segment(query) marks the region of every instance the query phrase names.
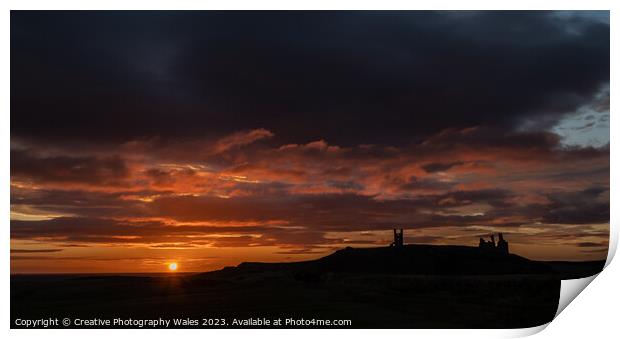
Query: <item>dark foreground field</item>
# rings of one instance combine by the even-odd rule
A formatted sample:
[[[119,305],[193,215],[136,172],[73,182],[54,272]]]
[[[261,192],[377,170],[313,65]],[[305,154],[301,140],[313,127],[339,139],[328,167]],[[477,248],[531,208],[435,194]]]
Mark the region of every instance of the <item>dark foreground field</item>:
[[[580,263],[537,263],[517,256],[501,259],[491,256],[479,256],[469,249],[455,248],[453,255],[465,256],[461,264],[445,270],[444,250],[437,251],[437,247],[411,247],[408,254],[394,253],[382,249],[372,255],[384,256],[385,264],[366,262],[357,266],[358,261],[371,252],[346,249],[316,261],[294,264],[243,264],[237,267],[202,274],[138,275],[18,275],[11,276],[11,328],[17,328],[16,319],[58,318],[83,319],[159,319],[189,318],[199,321],[195,328],[242,327],[233,321],[253,318],[282,319],[282,325],[273,327],[307,327],[303,326],[285,326],[285,319],[351,320],[350,324],[335,327],[343,328],[515,328],[537,326],[551,321],[557,309],[561,278],[592,275],[602,269],[602,262]],[[399,265],[422,257],[429,259],[417,269],[404,269],[397,273]],[[460,270],[476,264],[489,265],[489,273],[482,269],[474,274],[465,274]],[[502,263],[513,267],[519,273],[495,272]],[[203,319],[225,319],[208,321],[203,327]],[[314,327],[332,327],[317,323]]]

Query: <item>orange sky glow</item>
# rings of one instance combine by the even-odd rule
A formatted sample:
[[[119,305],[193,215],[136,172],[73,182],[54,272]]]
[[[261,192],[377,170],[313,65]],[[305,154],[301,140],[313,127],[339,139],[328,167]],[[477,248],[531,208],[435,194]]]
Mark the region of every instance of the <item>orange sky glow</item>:
[[[532,259],[551,260],[590,260],[606,258],[609,225],[605,222],[572,222],[548,215],[551,207],[571,212],[593,182],[608,186],[608,177],[597,174],[609,164],[605,154],[517,147],[510,149],[455,147],[437,154],[432,148],[441,146],[442,138],[460,137],[475,132],[460,130],[445,131],[426,144],[409,148],[369,146],[341,147],[322,140],[305,144],[270,145],[265,142],[273,135],[265,129],[234,133],[218,140],[196,140],[159,147],[148,141],[125,143],[112,154],[97,154],[95,158],[105,165],[85,178],[72,176],[72,171],[83,171],[80,167],[65,168],[52,164],[58,155],[52,150],[19,154],[42,163],[47,173],[13,173],[11,182],[12,204],[11,269],[13,273],[58,272],[166,272],[168,262],[177,261],[181,272],[213,270],[245,261],[296,261],[317,258],[347,246],[385,246],[391,242],[391,227],[405,227],[405,243],[476,245],[479,237],[502,231],[510,242],[512,251]],[[608,191],[593,192],[588,203],[609,201]],[[122,171],[104,167],[111,159],[122,159]],[[449,158],[453,164],[430,172],[427,164],[441,164]],[[575,175],[581,180],[565,179]]]

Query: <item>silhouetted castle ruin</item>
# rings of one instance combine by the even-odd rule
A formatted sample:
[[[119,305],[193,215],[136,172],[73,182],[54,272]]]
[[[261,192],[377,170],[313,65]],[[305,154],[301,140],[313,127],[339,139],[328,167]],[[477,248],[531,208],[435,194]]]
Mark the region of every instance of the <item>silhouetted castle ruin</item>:
[[[502,233],[498,233],[498,242],[496,243],[494,234],[490,234],[490,240],[488,241],[481,237],[479,244],[479,249],[485,252],[492,253],[496,253],[504,255],[509,255],[509,249],[508,242],[504,238]],[[393,229],[393,233],[394,239],[390,246],[391,247],[400,248],[404,246],[404,234],[403,229]]]
[[[509,254],[509,250],[508,243],[503,237],[502,233],[498,233],[498,241],[496,245],[494,235],[491,234],[490,241],[486,241],[480,237],[479,248],[485,251],[495,252],[506,255]]]

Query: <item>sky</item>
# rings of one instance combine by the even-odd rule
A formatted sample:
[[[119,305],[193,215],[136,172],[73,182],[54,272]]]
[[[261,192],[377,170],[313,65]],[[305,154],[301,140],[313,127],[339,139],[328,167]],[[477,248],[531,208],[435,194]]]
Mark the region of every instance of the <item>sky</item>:
[[[478,246],[479,237],[502,231],[512,252],[535,260],[599,260],[607,256],[609,225],[609,12],[494,12],[387,12],[268,12],[61,12],[11,11],[11,273],[110,272],[164,272],[172,261],[178,263],[179,271],[208,271],[248,261],[296,261],[317,258],[344,247],[388,246],[394,228],[405,229],[405,243]]]

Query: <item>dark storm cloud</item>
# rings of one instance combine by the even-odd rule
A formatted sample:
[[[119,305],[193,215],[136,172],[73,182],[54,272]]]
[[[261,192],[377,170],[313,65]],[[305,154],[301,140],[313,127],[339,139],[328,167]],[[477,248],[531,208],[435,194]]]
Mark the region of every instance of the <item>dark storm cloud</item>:
[[[477,203],[484,203],[497,208],[505,208],[511,205],[505,200],[512,196],[511,192],[500,190],[481,190],[479,191],[455,191],[443,194],[425,195],[420,197],[383,200],[370,196],[351,193],[335,194],[307,194],[283,195],[278,193],[224,198],[209,196],[172,196],[157,198],[147,206],[140,206],[138,210],[127,209],[128,217],[137,213],[145,217],[170,218],[183,222],[227,221],[232,220],[239,222],[260,222],[278,225],[291,225],[326,230],[362,230],[371,228],[382,229],[390,229],[395,223],[410,227],[430,227],[452,225],[460,226],[493,221],[493,217],[481,216],[443,215],[439,214],[445,209],[467,206]],[[428,213],[431,208],[436,214]]]
[[[464,163],[461,161],[455,161],[457,162],[439,163],[431,163],[423,165],[422,167],[427,173],[431,173],[443,171],[446,171],[450,169],[455,166],[461,165]]]
[[[11,238],[16,239],[31,239],[55,237],[60,239],[65,245],[89,243],[90,244],[106,243],[115,244],[151,244],[150,247],[158,248],[173,247],[193,247],[207,244],[216,247],[255,246],[312,246],[316,244],[342,243],[341,239],[327,239],[324,232],[304,229],[284,229],[276,227],[227,226],[223,227],[197,226],[189,226],[185,225],[171,226],[158,222],[131,222],[94,218],[83,218],[63,217],[50,220],[34,221],[12,221],[11,228]],[[19,250],[11,253],[36,253],[40,251],[24,252]],[[226,238],[216,235],[227,234]]]
[[[581,242],[576,245],[579,247],[607,247],[608,245],[608,243],[604,243],[586,242]]]
[[[123,194],[93,193],[91,198],[78,192],[56,193],[35,192],[31,198],[28,193],[21,194],[15,193],[11,200],[13,208],[23,205],[62,214],[75,215],[75,217],[62,217],[36,222],[15,220],[11,227],[12,237],[19,238],[32,236],[47,237],[62,236],[70,238],[81,234],[93,236],[133,235],[139,233],[147,236],[165,226],[161,223],[143,222],[134,218],[161,218],[175,220],[181,225],[173,226],[174,231],[191,232],[252,231],[261,230],[263,225],[282,226],[288,225],[305,227],[312,230],[334,231],[374,229],[390,229],[395,223],[410,227],[430,227],[452,225],[468,225],[492,221],[494,217],[429,214],[427,210],[434,209],[436,214],[451,208],[470,205],[475,202],[500,207],[508,206],[504,200],[511,196],[509,192],[497,190],[465,191],[457,191],[408,199],[379,200],[374,197],[352,193],[334,194],[307,194],[285,195],[275,192],[227,198],[211,196],[161,196],[148,203],[122,200]],[[256,226],[231,227],[183,226],[186,222],[211,223],[215,222],[238,223],[249,223]],[[118,218],[126,221],[115,221],[100,218]]]
[[[83,156],[40,156],[34,155],[30,150],[11,150],[11,175],[15,180],[23,179],[32,180],[39,183],[80,183],[114,185],[119,185],[129,172],[125,163],[120,157],[114,156],[105,157]]]
[[[33,253],[50,253],[63,251],[63,249],[12,249],[11,248],[10,253],[18,253],[22,254]]]
[[[460,227],[473,226],[515,227],[538,222],[569,225],[605,223],[609,221],[609,203],[603,196],[606,188],[595,187],[580,191],[546,194],[550,203],[518,205],[510,201],[515,196],[512,192],[498,189],[470,191],[454,191],[442,194],[425,195],[409,199],[378,200],[374,197],[355,194],[267,195],[224,198],[204,196],[171,196],[159,198],[148,204],[127,204],[111,208],[107,213],[100,205],[104,200],[114,207],[114,198],[110,195],[91,201],[95,206],[70,209],[76,216],[35,221],[23,220],[11,220],[11,239],[24,240],[55,239],[59,245],[102,243],[121,244],[139,243],[162,247],[201,246],[207,244],[214,247],[255,246],[309,246],[347,243],[345,239],[325,238],[326,232],[333,231],[389,230],[396,225],[407,229],[452,226]],[[456,213],[457,209],[486,204],[489,208],[484,212]],[[570,240],[598,235],[592,232],[569,235]],[[60,205],[46,206],[66,213],[67,208]],[[223,221],[224,225],[212,226],[208,223]],[[159,220],[176,220],[173,225]],[[31,199],[31,206],[40,207]],[[580,247],[592,247],[584,242]]]
[[[437,180],[431,179],[421,179],[415,176],[411,176],[408,180],[404,181],[397,179],[399,178],[394,179],[392,183],[398,185],[398,189],[401,191],[431,190],[446,190],[450,189],[455,185],[452,183],[442,182]]]
[[[583,15],[564,16],[546,12],[115,12],[11,12],[11,130],[13,139],[120,141],[149,136],[184,137],[225,134],[243,129],[268,128],[283,142],[306,142],[323,138],[337,144],[412,142],[445,128],[490,125],[511,131],[523,121],[535,120],[534,127],[552,124],[559,116],[589,102],[604,84],[609,82],[609,23]]]
[[[607,223],[610,219],[610,205],[608,197],[601,196],[610,189],[602,187],[594,187],[582,191],[548,194],[547,196],[551,203],[547,206],[547,210],[543,218],[544,222],[555,223],[572,223],[577,224],[600,223]]]
[[[513,193],[507,190],[499,189],[484,189],[486,190],[464,191],[455,191],[446,193],[435,198],[438,205],[447,206],[457,206],[468,205],[474,203],[486,203],[494,207],[505,207],[511,205],[506,200],[514,195]]]
[[[609,201],[604,195],[607,190],[601,187],[595,187],[581,191],[547,193],[548,203],[522,204],[514,192],[501,189],[490,189],[463,191],[457,190],[439,194],[430,194],[394,199],[378,199],[373,196],[352,193],[308,194],[284,194],[280,191],[260,190],[260,194],[245,195],[226,198],[211,196],[168,195],[164,192],[154,195],[150,192],[104,193],[70,191],[12,192],[11,204],[19,212],[18,206],[29,206],[54,213],[79,216],[74,218],[59,218],[43,222],[42,225],[62,226],[67,235],[74,234],[125,235],[136,230],[126,225],[144,225],[137,218],[160,218],[174,220],[178,223],[248,223],[255,226],[245,226],[235,229],[247,231],[261,229],[261,225],[300,226],[315,230],[334,231],[377,229],[391,229],[395,223],[410,228],[483,225],[514,226],[537,222],[560,224],[581,224],[604,223],[609,222]],[[220,226],[190,226],[188,231],[215,232],[225,230]],[[139,197],[155,196],[151,202],[124,199],[129,194]],[[45,232],[45,227],[37,226],[35,231],[41,236],[54,236]],[[474,213],[481,203],[489,207],[484,213]],[[100,217],[124,219],[124,223],[106,221]],[[458,212],[457,208],[474,208],[468,213]],[[141,227],[140,232],[148,235],[151,228]],[[20,227],[25,236],[33,229]],[[14,225],[30,224],[24,221],[15,221]],[[175,226],[175,230],[186,230],[181,226]]]
[[[184,225],[170,226],[158,221],[140,222],[132,222],[101,218],[69,217],[61,217],[48,220],[34,221],[11,220],[11,237],[15,239],[26,239],[36,237],[59,237],[68,242],[80,241],[89,242],[131,242],[136,239],[121,237],[135,237],[158,241],[162,235],[195,235],[228,232],[255,232],[264,231],[266,227],[238,226],[219,227],[205,226],[190,226]],[[166,237],[166,241],[173,241],[174,237]]]
[[[111,193],[78,190],[46,189],[31,190],[11,187],[11,207],[19,210],[19,206],[31,206],[46,211],[59,214],[77,215],[85,217],[91,217],[104,216],[108,217],[125,216],[131,211],[137,217],[142,216],[144,208],[144,203],[138,200],[130,200],[122,199],[126,196],[145,197],[156,195],[164,196],[171,193],[166,191],[137,191],[127,192],[123,191]]]
[[[352,191],[358,191],[363,189],[364,188],[361,184],[357,183],[354,181],[345,181],[333,180],[329,180],[327,183],[328,186],[335,188],[341,189],[347,191],[351,190]]]
[[[173,170],[164,170],[157,168],[151,168],[145,171],[145,175],[151,179],[155,185],[162,185],[171,184],[175,182],[175,176],[179,174],[185,175],[187,176],[191,176],[195,175],[195,171],[191,169]]]

